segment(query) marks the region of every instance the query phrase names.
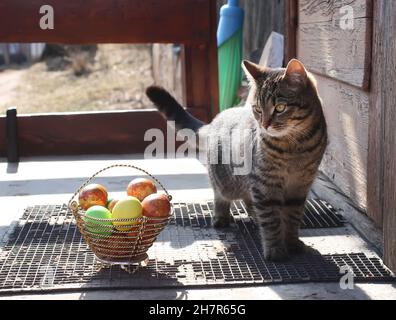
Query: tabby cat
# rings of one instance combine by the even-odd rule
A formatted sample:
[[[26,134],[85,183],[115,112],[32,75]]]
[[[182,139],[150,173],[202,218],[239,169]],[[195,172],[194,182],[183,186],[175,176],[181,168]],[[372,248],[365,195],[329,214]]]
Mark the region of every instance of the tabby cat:
[[[293,59],[285,69],[270,69],[261,67],[246,60],[242,65],[251,87],[246,106],[229,109],[221,113],[209,124],[205,125],[190,114],[164,89],[154,86],[148,88],[146,94],[167,119],[175,121],[177,129],[189,128],[197,132],[200,139],[213,135],[223,134],[230,135],[232,130],[238,129],[242,130],[249,129],[253,134],[252,147],[252,166],[250,172],[244,175],[234,175],[233,163],[208,163],[208,170],[215,197],[215,216],[214,227],[219,228],[227,227],[230,222],[230,204],[232,200],[243,199],[249,212],[254,216],[260,231],[264,256],[266,260],[277,261],[288,259],[289,255],[305,252],[306,246],[299,238],[299,228],[302,221],[304,206],[309,191],[314,180],[327,145],[327,128],[315,80],[300,61]],[[216,151],[221,156],[224,145],[218,139],[206,144],[207,151]],[[231,148],[240,149],[239,145],[232,144]]]

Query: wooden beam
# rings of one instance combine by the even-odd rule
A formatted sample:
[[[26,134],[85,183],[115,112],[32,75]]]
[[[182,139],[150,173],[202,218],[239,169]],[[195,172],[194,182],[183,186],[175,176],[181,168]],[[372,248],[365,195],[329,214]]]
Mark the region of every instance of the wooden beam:
[[[96,154],[113,154],[142,153],[153,141],[144,141],[145,132],[150,129],[160,129],[164,134],[166,130],[166,123],[160,114],[154,110],[136,110],[132,111],[77,113],[70,113],[19,115],[17,119],[19,152],[20,156],[67,155]],[[3,142],[2,130],[5,132],[5,116],[0,118],[0,156],[6,156],[6,146]]]
[[[17,137],[18,151],[18,156],[71,155],[98,154],[118,154],[143,153],[151,141],[144,141],[144,133],[150,129],[159,129],[165,134],[167,129],[165,121],[157,110],[113,111],[109,112],[65,113],[20,115],[15,119],[18,127]],[[0,116],[0,157],[8,157],[7,124],[7,116]],[[205,119],[207,115],[206,109],[186,108],[190,113],[200,119]],[[181,145],[177,141],[176,146]]]
[[[0,27],[0,42],[35,42],[58,43],[203,43],[209,43],[211,36],[207,16],[208,0],[197,0],[193,1],[179,0],[152,0],[148,1],[134,0],[45,0],[1,0],[0,5],[1,18]],[[41,30],[39,22],[42,15],[39,11],[42,5],[51,5],[54,10],[54,30]]]
[[[217,30],[218,26],[216,1],[211,1],[210,3],[208,15],[209,15],[210,27],[210,39],[208,43],[207,54],[208,55],[209,71],[208,75],[209,79],[209,85],[210,103],[207,107],[210,114],[210,121],[220,112],[219,99],[219,84],[218,71],[219,73],[218,64],[218,57],[217,34]]]
[[[13,163],[19,162],[18,144],[18,140],[17,119],[17,109],[15,108],[11,108],[7,110],[6,115],[6,130],[7,152],[7,158],[8,162]]]
[[[284,29],[285,37],[284,60],[285,65],[293,58],[297,58],[297,39],[298,17],[298,0],[285,0],[285,10],[284,14],[285,18],[285,25]]]
[[[384,123],[384,185],[382,190],[384,197],[383,214],[384,212],[384,254],[385,262],[392,270],[396,272],[396,181],[396,132],[395,128],[396,118],[396,94],[395,90],[396,86],[396,56],[396,43],[393,36],[396,32],[396,2],[387,0],[376,0],[376,13],[377,19],[373,19],[380,24],[378,32],[383,40],[383,54],[379,60],[378,70],[383,80],[380,84],[381,88],[380,93],[382,104]]]
[[[373,219],[377,226],[382,228],[383,224],[384,178],[384,109],[385,97],[382,85],[387,83],[388,72],[386,69],[384,57],[386,56],[386,49],[385,44],[388,41],[384,23],[383,25],[384,5],[381,1],[374,1],[373,16],[372,62],[371,76],[370,108],[369,106],[368,137],[367,182],[367,211],[369,216]]]
[[[9,45],[6,43],[2,43],[4,44],[0,44],[0,47],[2,47],[2,50],[0,50],[1,53],[3,54],[4,62],[6,66],[10,64],[10,60]]]
[[[219,111],[218,64],[216,28],[217,28],[216,5],[215,1],[210,1],[205,11],[210,17],[208,26],[211,36],[210,40],[207,44],[193,45],[185,45],[182,52],[183,60],[182,68],[183,68],[182,74],[184,85],[184,95],[187,106],[194,106],[194,109],[200,109],[205,110],[206,115],[199,119],[205,122],[210,122]]]

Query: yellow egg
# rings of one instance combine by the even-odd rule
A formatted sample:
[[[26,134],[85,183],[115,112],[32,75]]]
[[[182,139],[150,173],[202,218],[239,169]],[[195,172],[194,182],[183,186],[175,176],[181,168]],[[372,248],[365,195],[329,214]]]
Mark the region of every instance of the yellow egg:
[[[125,198],[118,201],[114,207],[112,211],[112,219],[133,219],[142,217],[142,207],[141,203],[137,198],[130,196]],[[122,227],[125,226],[131,226],[140,222],[137,220],[130,220],[125,222],[119,221],[113,221],[113,224],[117,230],[122,231],[128,231],[132,227]]]

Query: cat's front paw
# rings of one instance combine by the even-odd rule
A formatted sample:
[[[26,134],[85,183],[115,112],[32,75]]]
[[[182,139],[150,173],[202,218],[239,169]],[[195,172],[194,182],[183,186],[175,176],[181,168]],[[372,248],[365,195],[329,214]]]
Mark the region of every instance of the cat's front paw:
[[[284,261],[288,259],[289,257],[288,251],[287,250],[285,246],[278,246],[274,247],[266,248],[264,251],[264,256],[265,260],[269,261],[278,262]]]

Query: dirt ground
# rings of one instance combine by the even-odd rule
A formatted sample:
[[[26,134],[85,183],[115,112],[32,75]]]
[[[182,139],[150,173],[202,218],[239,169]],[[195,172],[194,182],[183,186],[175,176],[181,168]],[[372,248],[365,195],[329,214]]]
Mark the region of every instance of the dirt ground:
[[[38,62],[30,65],[13,66],[0,72],[0,111],[3,115],[8,107],[16,106],[19,114],[33,113],[115,110],[138,109],[146,108],[150,105],[144,94],[145,87],[153,83],[151,49],[151,45],[99,44],[95,58],[85,66],[90,72],[80,76],[75,75],[75,69],[71,63],[64,68],[52,68],[54,60]]]

